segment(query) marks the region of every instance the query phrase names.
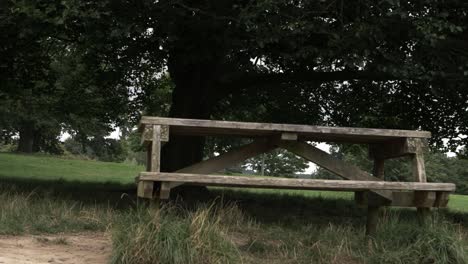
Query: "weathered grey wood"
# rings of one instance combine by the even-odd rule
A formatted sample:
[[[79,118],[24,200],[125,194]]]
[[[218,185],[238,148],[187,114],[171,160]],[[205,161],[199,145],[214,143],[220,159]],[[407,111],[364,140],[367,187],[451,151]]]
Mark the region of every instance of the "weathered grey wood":
[[[284,132],[286,133],[281,133],[280,139],[283,140],[290,140],[294,141],[298,140],[298,137],[297,133],[296,133]]]
[[[152,149],[151,167],[151,171],[155,172],[159,172],[160,170],[160,163],[161,143],[160,139],[161,137],[161,126],[157,125],[153,125]]]
[[[449,199],[449,192],[421,191],[429,194],[421,200],[421,196],[417,197],[414,191],[393,191],[392,194],[393,198],[391,202],[386,201],[384,202],[369,198],[365,191],[355,192],[355,200],[358,205],[363,206],[373,205],[376,206],[382,206],[405,207],[419,207],[423,208],[436,207],[446,207]]]
[[[436,199],[434,203],[434,207],[447,207],[449,199],[449,192],[437,192],[436,195]]]
[[[154,183],[153,181],[149,181],[139,180],[138,183],[137,189],[137,193],[138,197],[153,199],[153,193]]]
[[[171,187],[169,182],[163,182],[160,184],[159,197],[160,199],[164,200],[169,199],[170,195],[170,193]]]
[[[415,192],[414,193],[414,206],[418,207],[419,208],[428,208],[433,207],[436,199],[436,193],[434,192],[421,191],[417,191]]]
[[[379,212],[379,206],[368,206],[367,216],[366,227],[366,235],[369,239],[369,237],[374,237],[376,233],[377,229],[378,220]]]
[[[423,155],[423,153],[417,153],[412,156],[412,169],[414,181],[421,182],[425,182],[427,181],[425,169],[425,165]]]
[[[339,176],[349,180],[366,181],[382,181],[379,178],[375,177],[353,165],[348,164],[341,160],[337,159],[333,157],[329,154],[311,145],[304,142],[278,141],[279,146],[300,156],[311,162],[315,163],[320,166]],[[389,200],[393,199],[391,193],[379,191],[375,191],[375,193],[385,199]]]
[[[145,126],[143,130],[142,129],[141,144],[146,145],[151,142],[153,141],[153,129],[152,125],[148,126]],[[169,126],[165,125],[161,126],[160,127],[160,141],[164,142],[168,142],[169,140]]]
[[[415,131],[405,130],[383,129],[342,127],[331,127],[303,125],[281,124],[242,122],[191,119],[183,119],[155,117],[144,116],[140,121],[140,129],[144,129],[146,125],[170,125],[171,133],[176,134],[199,136],[214,136],[221,135],[250,137],[278,135],[282,133],[295,133],[303,140],[358,143],[373,143],[384,142],[392,139],[412,137],[415,138],[429,138],[431,134],[426,131]]]
[[[222,175],[209,175],[181,173],[171,173],[141,172],[139,179],[142,180],[168,182],[181,182],[189,184],[195,184],[211,186],[236,186],[260,188],[297,189],[337,190],[342,191],[355,191],[378,190],[409,190],[432,191],[440,191],[453,192],[455,189],[455,185],[451,183],[429,183],[407,182],[364,181],[344,180],[330,180],[308,179],[295,179],[287,178],[265,177],[226,176]]]
[[[377,144],[371,144],[369,147],[369,158],[384,159],[399,157],[403,156],[410,155],[421,152],[429,147],[427,145],[427,140],[423,138],[403,138],[401,139],[395,139],[385,142]]]
[[[228,168],[237,164],[245,160],[266,152],[268,152],[276,148],[276,146],[267,140],[260,139],[253,142],[217,156],[207,160],[202,161],[196,164],[181,169],[175,172],[182,173],[187,173],[206,174],[218,172],[221,170]],[[173,188],[182,184],[174,182],[169,186]]]
[[[424,160],[422,151],[420,148],[418,152],[413,155],[412,156],[412,169],[414,181],[419,182],[425,182],[427,181],[426,176]],[[423,224],[427,223],[430,216],[430,209],[426,207],[418,206],[417,208],[418,218],[421,224]],[[415,193],[415,197],[416,199],[418,195],[420,196],[424,194],[418,194],[418,192]],[[427,200],[427,197],[423,197],[426,198]]]
[[[369,237],[374,237],[376,233],[380,208],[380,206],[370,205],[368,205],[367,219],[366,228],[366,235]],[[373,170],[373,176],[383,181],[384,179],[384,159],[379,158],[375,158],[377,159],[374,159]],[[373,194],[371,193],[369,192],[369,194]]]
[[[152,138],[151,145],[147,147],[147,170],[153,172],[160,172],[160,154],[161,144],[160,137],[161,127],[157,125],[152,125]],[[137,187],[137,195],[140,197],[152,199],[154,191],[154,181],[142,181],[140,178]]]
[[[140,181],[138,178],[140,177],[137,177],[137,196],[139,197],[151,199],[153,198],[154,181]],[[147,145],[146,148],[147,148],[146,157],[146,171],[149,172],[151,171],[152,155],[152,145]]]

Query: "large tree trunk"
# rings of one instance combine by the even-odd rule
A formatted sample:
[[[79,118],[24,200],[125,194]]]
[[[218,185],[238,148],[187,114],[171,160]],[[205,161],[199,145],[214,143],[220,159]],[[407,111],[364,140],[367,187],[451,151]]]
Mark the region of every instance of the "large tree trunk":
[[[210,80],[210,74],[204,74],[202,69],[182,63],[179,64],[175,61],[170,61],[169,66],[169,70],[171,77],[175,84],[175,88],[172,97],[172,103],[169,117],[209,119],[210,117],[213,104],[211,93],[212,87],[212,80]],[[191,136],[171,136],[169,142],[163,147],[161,169],[168,172],[177,170],[203,160],[204,138]]]
[[[20,128],[19,131],[19,141],[17,150],[18,152],[29,153],[33,153],[34,151],[34,147],[35,131],[34,124],[31,122],[24,122]]]
[[[202,119],[210,119],[214,105],[219,98],[215,93],[216,73],[216,62],[212,60],[196,61],[190,61],[186,55],[188,53],[174,51],[168,61],[168,69],[175,86],[172,96],[172,103],[170,111],[170,117]],[[205,139],[203,137],[189,136],[181,136],[171,135],[169,141],[162,149],[161,170],[169,172],[175,171],[201,161],[203,157]],[[195,186],[183,186],[177,187],[173,194],[188,198],[188,200],[207,198],[208,192],[205,187]]]

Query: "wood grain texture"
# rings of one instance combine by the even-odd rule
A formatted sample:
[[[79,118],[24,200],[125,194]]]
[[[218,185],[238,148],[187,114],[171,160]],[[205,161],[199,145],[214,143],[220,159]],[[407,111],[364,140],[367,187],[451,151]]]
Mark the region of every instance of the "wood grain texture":
[[[143,116],[140,121],[140,130],[144,130],[145,126],[158,125],[170,125],[171,133],[184,135],[201,136],[217,136],[221,135],[230,136],[241,136],[250,137],[279,135],[282,133],[296,133],[300,139],[307,140],[333,142],[368,143],[382,142],[397,138],[405,138],[409,137],[416,138],[428,138],[431,136],[430,132],[424,131],[399,130],[391,129],[358,128],[352,127],[333,127],[286,124],[261,123],[226,121],[191,119],[167,118],[158,117]]]
[[[415,193],[414,191],[414,196],[413,201],[415,206],[419,208],[426,208],[433,207],[436,200],[436,193],[434,192],[420,191],[416,191]]]
[[[434,205],[434,207],[447,207],[449,199],[449,192],[437,192],[436,195],[436,199]]]
[[[347,180],[329,180],[307,179],[298,179],[267,177],[254,177],[234,176],[176,173],[141,172],[139,179],[145,181],[178,182],[183,182],[189,184],[193,184],[219,186],[236,186],[260,188],[308,189],[327,190],[350,191],[383,190],[407,190],[430,191],[438,191],[453,192],[455,189],[455,185],[451,183],[430,183],[408,182],[361,181]]]
[[[153,181],[146,181],[139,179],[138,181],[137,192],[137,196],[142,198],[153,199],[153,195],[154,183]]]
[[[421,196],[417,197],[414,191],[393,191],[392,194],[393,198],[391,202],[384,202],[374,199],[368,197],[369,193],[362,191],[355,193],[355,200],[358,205],[363,206],[373,205],[378,206],[410,207],[446,207],[448,202],[449,196],[449,192],[437,191],[439,192],[431,191],[432,192],[424,191],[420,191],[428,193],[426,198],[421,201]],[[437,203],[436,197],[440,198],[440,203],[441,204]]]
[[[427,181],[425,169],[425,165],[423,155],[422,153],[417,153],[412,156],[412,170],[414,181],[422,182],[426,182]]]
[[[377,144],[371,144],[369,147],[369,158],[375,158],[384,159],[393,158],[410,155],[422,152],[428,148],[427,141],[425,138],[404,138],[402,139],[396,139],[381,143]]]
[[[165,200],[166,200],[170,198],[170,195],[171,187],[169,182],[163,182],[160,184],[159,197],[160,199]]]
[[[380,210],[380,206],[376,205],[369,204],[368,207],[367,212],[366,231],[366,235],[371,237],[375,236],[378,224],[378,219]],[[384,181],[384,159],[376,158],[378,159],[374,159],[373,168],[373,176],[383,181]],[[369,196],[374,195],[375,192],[367,192],[368,195],[368,200],[372,200]]]
[[[152,125],[148,126],[144,126],[146,127],[142,130],[141,140],[141,144],[144,145],[149,145],[153,140],[153,129]],[[169,140],[169,126],[163,126],[160,126],[160,141],[164,142],[168,142]]]
[[[160,163],[161,143],[160,139],[161,135],[161,127],[157,125],[153,125],[153,133],[152,142],[151,171],[155,172],[159,172],[160,170]]]

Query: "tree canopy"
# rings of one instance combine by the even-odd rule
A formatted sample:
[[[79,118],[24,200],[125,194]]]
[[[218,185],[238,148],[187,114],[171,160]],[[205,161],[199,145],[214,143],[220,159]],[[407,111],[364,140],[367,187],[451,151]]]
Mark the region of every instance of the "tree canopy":
[[[357,0],[301,1],[268,0],[250,1],[237,0],[97,1],[40,1],[25,0],[2,2],[1,25],[1,73],[0,116],[4,130],[23,131],[26,123],[37,130],[46,125],[66,127],[87,135],[98,126],[108,127],[130,117],[134,121],[141,111],[159,109],[160,100],[147,100],[160,87],[161,79],[168,74],[172,83],[171,102],[167,114],[174,117],[273,121],[278,122],[430,130],[433,134],[432,145],[437,148],[444,147],[442,139],[447,138],[450,149],[467,143],[459,134],[468,134],[468,27],[468,4],[460,0],[434,1],[430,0],[412,1],[387,0],[378,2]],[[165,148],[165,170],[177,169],[202,158],[204,140],[197,138],[172,138]]]

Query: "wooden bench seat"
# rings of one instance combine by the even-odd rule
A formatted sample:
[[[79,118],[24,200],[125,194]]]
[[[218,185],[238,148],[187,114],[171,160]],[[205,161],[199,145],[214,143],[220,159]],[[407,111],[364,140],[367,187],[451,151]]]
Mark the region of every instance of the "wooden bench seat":
[[[140,172],[139,181],[174,182],[194,185],[217,186],[239,187],[260,188],[291,189],[316,190],[351,191],[383,190],[406,191],[436,191],[451,192],[455,191],[455,184],[451,183],[432,183],[410,182],[367,181],[343,180],[304,179],[288,178],[248,176],[203,175],[201,174],[175,173],[147,172]]]
[[[136,180],[140,183],[159,183],[159,193],[155,196],[165,199],[169,198],[170,189],[183,184],[192,185],[232,187],[276,189],[316,190],[339,191],[350,191],[355,192],[355,200],[360,205],[398,206],[401,207],[422,207],[426,208],[435,207],[446,207],[448,203],[449,194],[455,191],[455,184],[449,183],[394,182],[376,181],[336,180],[310,179],[283,178],[275,177],[241,176],[214,175],[212,174],[206,175],[200,174],[184,173],[141,172]],[[391,200],[383,200],[374,194],[386,190],[391,196]],[[140,191],[144,191],[143,187]]]

